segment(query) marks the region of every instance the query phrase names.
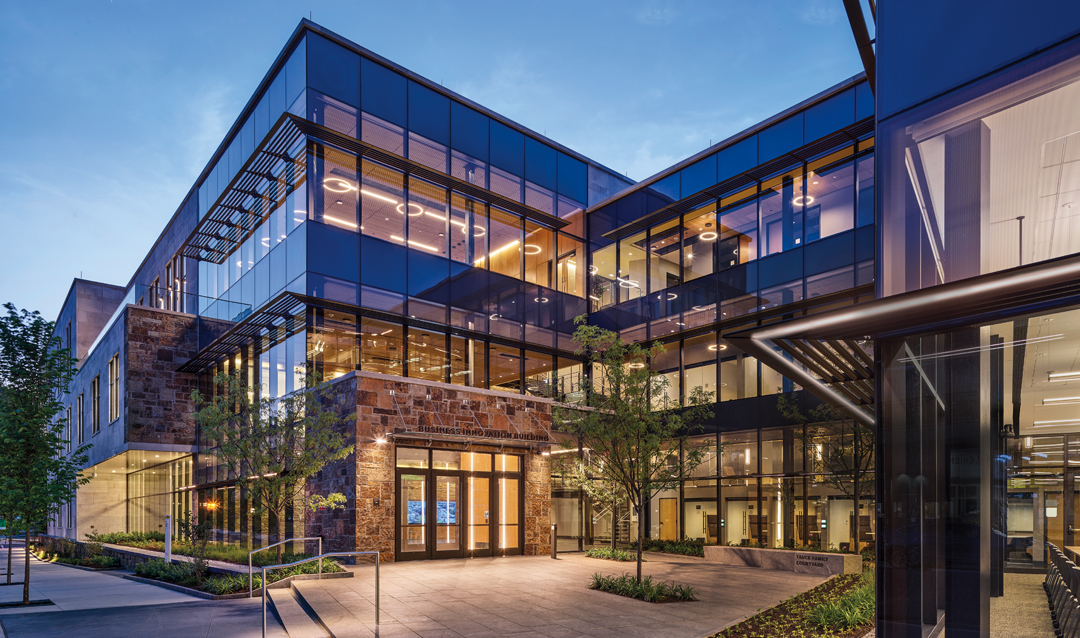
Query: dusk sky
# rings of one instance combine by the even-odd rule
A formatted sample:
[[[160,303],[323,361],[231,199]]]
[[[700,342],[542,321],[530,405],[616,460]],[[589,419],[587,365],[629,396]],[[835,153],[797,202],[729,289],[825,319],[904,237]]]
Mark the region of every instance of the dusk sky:
[[[413,2],[326,1],[184,2],[79,0],[70,2],[7,2],[0,4],[0,240],[0,299],[55,319],[74,276],[125,286],[303,16],[353,41],[638,181],[747,127],[862,71],[841,0],[656,2],[628,0]]]

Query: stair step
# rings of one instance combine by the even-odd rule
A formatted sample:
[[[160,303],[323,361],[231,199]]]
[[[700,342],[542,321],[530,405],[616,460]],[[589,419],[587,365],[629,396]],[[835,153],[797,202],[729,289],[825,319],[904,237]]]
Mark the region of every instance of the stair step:
[[[372,638],[376,636],[374,621],[374,606],[369,603],[358,601],[350,602],[350,609],[341,604],[334,595],[327,591],[327,587],[334,588],[337,593],[341,593],[337,588],[341,587],[340,582],[326,581],[294,581],[292,584],[297,596],[307,608],[311,610],[332,638]],[[384,617],[384,625],[390,620]]]
[[[267,589],[267,591],[274,607],[290,638],[327,638],[329,634],[318,622],[312,618],[303,606],[292,588]]]

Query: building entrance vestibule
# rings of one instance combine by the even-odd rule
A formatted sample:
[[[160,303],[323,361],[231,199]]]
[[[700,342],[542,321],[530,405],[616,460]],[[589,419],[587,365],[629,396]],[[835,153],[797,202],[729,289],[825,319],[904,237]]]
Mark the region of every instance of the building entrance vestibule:
[[[521,455],[457,450],[398,447],[396,452],[397,514],[397,560],[429,559],[521,555],[524,544],[523,459]]]

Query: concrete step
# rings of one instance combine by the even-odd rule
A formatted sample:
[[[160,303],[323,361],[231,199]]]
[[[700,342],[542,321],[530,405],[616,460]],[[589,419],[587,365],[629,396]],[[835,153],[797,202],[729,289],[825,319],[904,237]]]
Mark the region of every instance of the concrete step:
[[[331,581],[295,581],[291,584],[299,599],[316,617],[332,638],[370,638],[375,636],[374,605],[356,595],[339,582]],[[339,602],[339,598],[348,602],[348,607]],[[383,622],[385,626],[388,619],[384,617]]]
[[[328,632],[309,613],[302,604],[292,588],[284,588],[276,589],[270,588],[267,592],[277,614],[284,626],[290,638],[327,638]]]

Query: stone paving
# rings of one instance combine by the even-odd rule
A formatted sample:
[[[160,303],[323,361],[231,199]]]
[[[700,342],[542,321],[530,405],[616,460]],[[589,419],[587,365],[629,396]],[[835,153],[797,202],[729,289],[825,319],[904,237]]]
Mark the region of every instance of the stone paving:
[[[382,565],[380,638],[414,637],[437,638],[514,636],[524,638],[584,636],[599,637],[663,636],[667,638],[699,638],[824,581],[825,577],[707,563],[697,558],[650,554],[644,566],[644,574],[693,586],[701,599],[697,602],[653,604],[586,589],[591,574],[598,570],[610,575],[634,570],[634,564],[589,559],[579,555],[563,555],[557,561],[547,557],[525,557],[407,562]],[[295,588],[337,638],[374,637],[374,566],[354,566],[355,578],[332,581],[294,583]]]

